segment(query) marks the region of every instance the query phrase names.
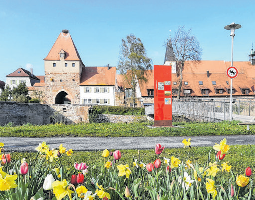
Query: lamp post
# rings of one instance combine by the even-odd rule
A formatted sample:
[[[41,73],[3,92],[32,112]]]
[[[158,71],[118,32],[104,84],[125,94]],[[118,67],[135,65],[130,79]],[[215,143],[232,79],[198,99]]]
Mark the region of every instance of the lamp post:
[[[235,24],[234,22],[232,23],[231,24],[224,27],[224,29],[229,30],[231,31],[230,35],[232,38],[231,56],[231,67],[233,67],[233,47],[235,32],[235,30],[241,28],[241,25],[239,24]],[[230,121],[232,121],[232,92],[233,78],[231,78],[230,91],[230,104],[229,108],[230,116]]]

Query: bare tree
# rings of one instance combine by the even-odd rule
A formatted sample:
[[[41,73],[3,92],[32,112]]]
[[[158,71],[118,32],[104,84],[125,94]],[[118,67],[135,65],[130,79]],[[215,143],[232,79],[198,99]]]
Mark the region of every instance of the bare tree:
[[[147,70],[148,70],[152,69],[151,60],[151,59],[146,56],[146,52],[143,44],[140,38],[138,38],[131,34],[126,37],[126,40],[122,39],[122,43],[119,62],[118,65],[118,69],[120,73],[124,75],[125,80],[126,84],[130,86],[132,92],[131,93],[131,97],[133,104],[134,106],[136,102],[136,87],[138,83],[138,81],[146,81],[145,75]]]
[[[172,47],[175,55],[176,63],[177,76],[179,76],[177,98],[180,99],[180,97],[182,86],[183,76],[182,74],[184,66],[185,61],[191,60],[195,61],[199,61],[201,60],[202,50],[200,47],[199,43],[195,37],[195,36],[191,35],[191,30],[190,28],[187,32],[184,27],[184,26],[178,28],[177,32],[175,33],[174,37],[168,39],[167,43],[168,47]]]

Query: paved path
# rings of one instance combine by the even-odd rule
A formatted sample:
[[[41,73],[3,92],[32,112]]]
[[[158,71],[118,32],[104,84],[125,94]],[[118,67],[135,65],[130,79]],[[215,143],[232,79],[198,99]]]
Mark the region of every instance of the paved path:
[[[94,150],[115,149],[154,149],[156,144],[159,143],[167,148],[172,148],[183,147],[182,140],[190,137],[65,137],[43,138],[31,138],[9,137],[0,137],[0,142],[3,142],[5,145],[5,150],[9,152],[12,151],[35,151],[35,149],[41,142],[45,141],[52,148],[58,148],[61,143],[62,145],[68,149],[72,149],[75,151],[90,151]],[[201,136],[191,137],[191,146],[212,146],[216,143],[220,143],[223,138],[227,138],[227,144],[231,145],[240,144],[255,144],[255,136],[251,135],[242,135],[240,136]]]

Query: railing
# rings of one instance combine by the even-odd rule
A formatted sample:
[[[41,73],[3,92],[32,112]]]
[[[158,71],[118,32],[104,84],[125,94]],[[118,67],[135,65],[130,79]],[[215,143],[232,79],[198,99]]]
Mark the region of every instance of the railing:
[[[230,120],[229,116],[229,102],[230,102],[229,98],[215,99],[199,99],[197,98],[191,99],[184,98],[179,100],[173,99],[172,109],[174,115],[182,115],[191,119],[201,121],[215,122],[225,120]],[[232,119],[237,120],[245,121],[254,119],[255,115],[255,99],[251,98],[234,98],[232,105]]]

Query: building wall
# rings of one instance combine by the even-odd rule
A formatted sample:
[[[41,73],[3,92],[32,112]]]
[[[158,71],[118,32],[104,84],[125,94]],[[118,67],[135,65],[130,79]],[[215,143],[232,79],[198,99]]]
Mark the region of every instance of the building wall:
[[[99,105],[107,105],[114,106],[115,104],[115,86],[80,86],[80,104],[98,104],[98,103],[95,102],[95,100],[99,100],[99,101]],[[98,91],[100,92],[96,92],[96,88],[100,89]],[[108,103],[104,103],[104,100],[108,101],[106,102]],[[89,102],[89,100],[90,98],[91,102]],[[89,92],[86,92],[87,91]]]
[[[31,87],[32,86],[31,81],[29,77],[6,77],[6,85],[8,85],[12,88],[10,89],[13,89],[13,87],[17,87],[21,82],[25,82],[27,87]],[[15,81],[15,83],[12,83],[12,81]]]
[[[44,62],[45,70],[45,74],[52,73],[76,73],[81,74],[82,70],[82,63],[79,61],[67,61],[63,59],[62,60],[50,61],[45,60]],[[57,64],[55,65],[57,66],[53,67],[53,63]],[[75,67],[72,66],[73,62],[75,65]],[[67,63],[67,66],[64,64]]]

